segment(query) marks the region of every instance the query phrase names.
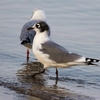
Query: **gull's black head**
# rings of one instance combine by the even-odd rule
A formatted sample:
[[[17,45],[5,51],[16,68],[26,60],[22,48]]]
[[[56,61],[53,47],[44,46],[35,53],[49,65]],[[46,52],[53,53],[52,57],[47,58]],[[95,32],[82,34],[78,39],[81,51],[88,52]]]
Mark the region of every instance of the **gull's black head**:
[[[26,30],[31,30],[32,29],[36,31],[36,32],[39,31],[40,32],[49,31],[49,27],[46,22],[42,21],[37,23],[32,27],[30,27]]]

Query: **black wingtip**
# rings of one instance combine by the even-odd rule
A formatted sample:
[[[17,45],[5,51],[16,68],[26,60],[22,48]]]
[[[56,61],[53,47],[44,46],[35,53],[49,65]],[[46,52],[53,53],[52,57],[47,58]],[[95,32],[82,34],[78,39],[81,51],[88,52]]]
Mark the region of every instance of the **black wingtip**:
[[[90,58],[86,58],[86,61],[95,62],[99,62],[100,60],[98,59]]]
[[[21,43],[21,45],[27,44],[28,43],[27,40],[23,40]]]
[[[90,58],[86,58],[86,63],[89,65],[98,65],[96,64],[92,64],[95,63],[100,62],[100,60],[98,59]]]
[[[24,44],[31,43],[31,41],[29,37],[28,36],[25,40],[21,41],[21,44],[24,45]]]

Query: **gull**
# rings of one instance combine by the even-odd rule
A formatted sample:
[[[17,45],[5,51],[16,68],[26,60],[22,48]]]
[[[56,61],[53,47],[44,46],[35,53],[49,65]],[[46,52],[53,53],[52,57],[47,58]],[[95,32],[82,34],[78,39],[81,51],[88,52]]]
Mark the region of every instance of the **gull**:
[[[29,22],[28,20],[27,24],[26,22],[22,28],[21,32],[20,37],[21,44],[25,46],[26,48],[27,46],[27,57],[26,58],[28,63],[29,59],[29,49],[32,49],[32,45],[35,34],[36,34],[34,30],[27,30],[28,27],[32,27],[35,23],[41,21],[45,21],[46,23],[46,15],[44,11],[41,9],[39,8],[34,10],[31,18]],[[49,35],[50,35],[50,34],[49,33]]]
[[[52,67],[56,68],[56,80],[58,80],[58,72],[57,68],[67,68],[72,66],[85,65],[97,65],[94,63],[100,62],[100,60],[99,59],[89,58],[76,53],[72,53],[67,50],[67,49],[56,43],[52,41],[48,35],[49,33],[49,29],[50,29],[47,23],[43,21],[41,21],[35,24],[31,27],[30,27],[26,30],[33,30],[37,33],[36,34],[33,41],[34,41],[32,46],[32,50],[36,58],[44,65],[43,70],[39,72],[34,74],[33,76],[35,76],[39,74],[44,73],[46,68]]]

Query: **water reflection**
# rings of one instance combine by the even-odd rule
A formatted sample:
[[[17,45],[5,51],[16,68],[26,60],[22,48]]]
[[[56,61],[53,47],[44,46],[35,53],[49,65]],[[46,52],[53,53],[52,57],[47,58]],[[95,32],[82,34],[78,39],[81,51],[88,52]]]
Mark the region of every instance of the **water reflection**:
[[[47,69],[46,72],[43,74],[37,75],[34,79],[32,76],[33,74],[41,70],[43,70],[43,65],[41,63],[37,62],[32,62],[28,63],[29,64],[25,63],[21,64],[24,66],[23,68],[17,71],[17,76],[18,80],[21,84],[21,86],[16,87],[21,89],[18,89],[20,92],[25,94],[38,97],[43,99],[50,100],[57,98],[57,99],[62,98],[64,99],[66,97],[65,93],[63,96],[63,91],[60,90],[62,89],[58,89],[60,88],[56,86],[56,88],[54,84],[54,86],[47,86],[47,81],[49,80],[48,71]]]
[[[33,74],[38,72],[42,70],[43,70],[43,65],[39,62],[32,62],[28,63],[25,63],[21,64],[25,66],[24,67],[23,69],[19,69],[17,73],[17,75],[19,82],[27,84],[29,83],[30,86],[30,84],[33,85],[35,84],[36,85],[43,85],[43,87],[46,83],[46,80],[48,77],[47,73],[42,74],[35,76],[37,77],[32,77]]]

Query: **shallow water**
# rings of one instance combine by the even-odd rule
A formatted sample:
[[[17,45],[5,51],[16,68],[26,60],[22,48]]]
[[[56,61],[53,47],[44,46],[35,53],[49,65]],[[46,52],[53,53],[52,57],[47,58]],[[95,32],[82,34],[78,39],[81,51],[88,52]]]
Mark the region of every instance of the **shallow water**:
[[[43,68],[39,66],[41,66],[35,59],[32,52],[31,52],[29,65],[26,62],[26,48],[20,45],[19,37],[21,29],[24,23],[25,23],[30,19],[32,11],[36,8],[38,7],[44,9],[47,15],[49,25],[51,26],[51,32],[52,30],[51,38],[56,42],[67,48],[69,50],[73,52],[79,53],[88,57],[100,58],[100,35],[99,37],[100,29],[100,1],[98,0],[78,0],[74,1],[70,0],[59,1],[52,1],[54,0],[48,1],[44,0],[44,2],[40,1],[35,1],[29,0],[31,1],[23,0],[25,1],[16,0],[18,1],[9,0],[7,1],[0,1],[0,57],[0,99],[4,100],[8,100],[8,98],[11,100],[32,100],[41,99],[46,100],[49,96],[49,100],[54,100],[52,99],[60,100],[58,99],[67,100],[71,99],[74,100],[83,100],[99,100],[100,98],[100,67],[98,66],[74,66],[70,68],[62,69],[58,69],[59,71],[59,78],[58,83],[55,87],[55,70],[56,69],[52,68],[47,69],[45,74],[39,76],[34,79],[29,76],[33,73],[38,70],[40,70]],[[39,98],[34,98],[37,97]]]

